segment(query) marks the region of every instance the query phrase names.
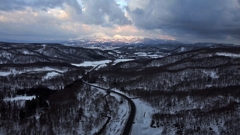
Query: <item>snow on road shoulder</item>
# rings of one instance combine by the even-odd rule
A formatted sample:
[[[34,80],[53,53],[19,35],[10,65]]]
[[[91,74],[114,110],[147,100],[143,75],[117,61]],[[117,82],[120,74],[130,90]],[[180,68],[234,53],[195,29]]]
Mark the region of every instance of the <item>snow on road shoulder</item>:
[[[163,130],[162,128],[151,128],[150,126],[152,119],[152,115],[156,110],[150,105],[139,99],[132,99],[136,107],[136,111],[134,123],[132,126],[132,130],[131,134],[134,135],[161,135],[161,134]],[[115,88],[111,90],[115,90],[113,91],[123,94],[130,98],[131,98],[128,94],[124,93],[119,90]]]
[[[117,94],[113,93],[110,93],[110,96],[112,96],[116,99],[119,104],[116,105],[118,105],[116,109],[117,109],[117,113],[115,117],[111,117],[110,123],[108,124],[106,129],[107,129],[105,134],[108,135],[120,135],[124,129],[127,121],[130,114],[130,107],[127,100]],[[106,93],[106,91],[99,88],[97,88],[99,92]],[[90,84],[98,87],[101,87],[97,84]],[[119,91],[118,91],[116,92],[123,93]],[[119,103],[122,102],[123,100],[123,103]],[[116,90],[115,88],[114,90]],[[94,98],[94,95],[93,96]]]
[[[116,94],[112,93],[110,95],[115,97],[118,101],[118,102],[122,102],[120,101],[123,100],[123,103],[119,104],[118,109],[118,111],[116,117],[112,118],[109,124],[108,125],[106,135],[118,135],[122,134],[123,131],[125,127],[127,121],[130,114],[130,107],[127,100],[126,100],[120,96]]]
[[[151,106],[144,102],[139,99],[133,99],[134,104],[135,102],[136,108],[135,123],[133,124],[132,131],[132,135],[161,135],[163,129],[159,128],[151,128],[150,126],[152,119],[152,115],[154,112],[154,108],[151,107]]]
[[[132,99],[134,103],[136,106],[136,111],[135,118],[134,122],[132,126],[132,130],[131,134],[134,135],[161,135],[161,134],[163,130],[162,128],[152,128],[150,127],[152,119],[152,114],[159,111],[157,111],[152,107],[143,101],[142,101],[139,99]],[[121,132],[124,127],[127,120],[129,116],[129,110],[130,106],[127,103],[127,101],[123,104],[119,106],[118,117],[114,119],[112,119],[108,125],[107,129],[109,129],[106,134],[108,135],[117,134],[121,134]],[[132,98],[130,96],[126,94],[115,88],[112,89],[112,90],[119,93],[123,94],[130,98]],[[110,93],[110,95],[115,97],[118,101],[119,100],[122,98],[118,95],[113,93]],[[98,86],[98,84],[90,84],[93,85]]]

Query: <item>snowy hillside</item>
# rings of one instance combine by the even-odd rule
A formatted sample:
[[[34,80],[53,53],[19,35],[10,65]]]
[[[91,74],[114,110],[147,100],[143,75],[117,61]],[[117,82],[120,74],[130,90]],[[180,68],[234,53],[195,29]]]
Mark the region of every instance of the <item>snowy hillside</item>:
[[[81,134],[106,135],[120,135],[125,132],[129,131],[132,135],[197,134],[195,135],[216,134],[240,134],[238,126],[240,117],[239,113],[240,99],[240,74],[239,70],[240,64],[240,48],[236,46],[235,47],[215,44],[213,45],[208,44],[201,46],[201,44],[189,45],[135,45],[118,47],[110,49],[97,49],[93,47],[86,46],[85,48],[79,47],[66,46],[59,44],[28,44],[2,43],[0,49],[0,134],[10,134],[23,135],[41,134],[45,135],[52,134],[70,134],[77,135]],[[126,128],[129,127],[130,131]]]
[[[161,58],[145,60],[138,60],[121,63],[115,65],[110,68],[102,68],[89,75],[91,77],[100,85],[106,87],[113,87],[120,90],[133,98],[137,107],[136,123],[134,126],[133,133],[138,135],[157,134],[229,134],[239,134],[240,132],[238,126],[240,99],[239,100],[240,90],[240,72],[238,72],[240,64],[239,53],[240,55],[240,50],[239,46],[234,48],[202,48],[190,51],[181,52],[177,54],[174,54]]]

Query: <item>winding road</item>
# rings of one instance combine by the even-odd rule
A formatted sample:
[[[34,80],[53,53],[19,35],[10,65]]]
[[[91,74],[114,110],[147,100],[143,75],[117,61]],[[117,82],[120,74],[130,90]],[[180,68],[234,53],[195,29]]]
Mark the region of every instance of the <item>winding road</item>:
[[[83,79],[84,77],[81,78],[81,79],[83,83],[84,83],[93,87],[98,88],[104,90],[108,92],[114,93],[126,99],[128,102],[130,106],[130,114],[127,121],[123,131],[122,134],[123,135],[130,135],[131,133],[132,125],[134,122],[134,120],[136,112],[136,107],[134,103],[130,98],[123,94],[110,89],[105,88],[93,85],[84,81]],[[92,71],[99,67],[101,65],[96,65],[98,66],[93,67],[90,71],[86,72],[85,75],[89,74]]]
[[[136,107],[133,101],[125,95],[121,93],[117,92],[113,90],[111,90],[97,86],[93,85],[88,83],[83,80],[82,79],[83,83],[84,83],[93,87],[98,88],[103,90],[108,91],[112,93],[114,93],[126,99],[128,102],[130,106],[130,114],[126,123],[125,127],[124,128],[124,132],[123,130],[122,135],[130,135],[131,133],[132,123],[133,125],[136,111]]]

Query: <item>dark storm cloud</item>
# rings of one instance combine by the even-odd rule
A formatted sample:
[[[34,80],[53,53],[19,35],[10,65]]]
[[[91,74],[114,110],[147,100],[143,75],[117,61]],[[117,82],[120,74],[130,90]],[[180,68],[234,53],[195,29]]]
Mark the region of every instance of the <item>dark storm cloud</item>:
[[[47,10],[49,8],[54,8],[58,7],[62,8],[63,6],[63,4],[67,4],[73,7],[78,13],[81,12],[81,8],[77,1],[75,0],[1,0],[0,3],[0,10],[5,11],[9,11],[24,10],[28,7],[30,7],[36,9]]]
[[[109,33],[106,35],[114,35],[118,34],[129,35],[136,35],[146,37],[154,37],[185,41],[190,39],[194,42],[203,41],[217,41],[232,42],[239,44],[240,40],[240,0],[158,0],[0,0],[0,38],[4,36],[11,38],[11,35],[20,36],[25,35],[27,41],[28,40],[27,36],[49,38],[59,37],[60,39],[64,37],[68,38],[83,35],[95,33]]]
[[[113,0],[85,0],[84,2],[83,0],[85,10],[83,14],[84,14],[83,22],[89,24],[93,24],[105,26],[111,26],[114,24],[120,25],[124,25],[131,24],[131,22],[124,14],[124,13],[118,4]]]
[[[97,32],[102,32],[111,33],[113,36],[117,28],[122,29],[120,28],[132,23],[125,15],[125,13],[115,0],[0,0],[0,39],[14,39],[18,38],[26,41],[38,39],[49,40],[55,39],[65,40],[76,37],[82,35],[91,34]]]
[[[29,7],[35,10],[41,10],[46,11],[49,9],[58,7],[64,9],[64,4],[66,4],[72,7],[79,15],[74,14],[74,19],[78,20],[81,22],[88,24],[92,24],[104,26],[112,26],[115,24],[120,25],[124,25],[131,24],[131,22],[124,14],[124,12],[116,2],[115,0],[82,0],[82,2],[84,6],[84,12],[82,12],[82,8],[80,4],[75,0],[1,0],[0,3],[0,11],[6,11],[11,12],[13,11],[24,10]]]
[[[150,0],[147,4],[141,7],[133,9],[128,9],[128,10],[133,21],[137,27],[147,29],[161,29],[164,33],[176,36],[184,34],[191,34],[203,38],[211,38],[215,39],[220,38],[226,38],[229,36],[235,37],[234,36],[240,35],[240,4],[239,6],[240,1],[230,0],[185,0],[177,1],[179,0],[165,2],[164,0]]]
[[[62,5],[62,1],[60,0],[59,1],[57,0],[53,1],[55,0],[49,1],[44,0],[42,1],[36,1],[20,0],[1,0],[0,3],[0,10],[10,11],[13,10],[21,10],[25,9],[25,8],[30,6],[36,8],[48,8],[46,7],[52,8],[57,6],[61,6]]]

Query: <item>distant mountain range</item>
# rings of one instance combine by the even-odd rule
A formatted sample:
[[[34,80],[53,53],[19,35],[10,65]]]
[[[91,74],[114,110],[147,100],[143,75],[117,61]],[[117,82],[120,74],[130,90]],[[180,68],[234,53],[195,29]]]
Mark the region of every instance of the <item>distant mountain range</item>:
[[[180,42],[172,40],[166,40],[155,38],[149,38],[138,36],[126,36],[116,35],[112,37],[106,35],[102,33],[97,33],[89,35],[86,36],[82,36],[75,38],[70,39],[62,44],[69,45],[83,46],[90,45],[126,45],[143,44],[179,44]]]

